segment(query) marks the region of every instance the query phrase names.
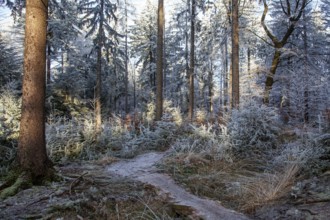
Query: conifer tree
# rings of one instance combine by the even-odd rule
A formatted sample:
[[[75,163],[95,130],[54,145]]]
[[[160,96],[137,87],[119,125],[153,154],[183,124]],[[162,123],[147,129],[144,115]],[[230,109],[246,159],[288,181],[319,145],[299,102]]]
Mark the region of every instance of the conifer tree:
[[[102,78],[103,48],[107,51],[115,47],[116,43],[113,39],[119,35],[115,29],[111,26],[111,22],[116,21],[116,17],[115,13],[117,9],[116,4],[111,2],[111,0],[95,0],[91,1],[87,0],[82,0],[80,4],[80,9],[84,14],[81,25],[88,28],[88,32],[86,37],[93,37],[94,41],[95,49],[97,55],[96,70],[96,76],[95,95],[94,93],[95,101],[95,133],[97,137],[100,134],[102,121],[101,106]]]

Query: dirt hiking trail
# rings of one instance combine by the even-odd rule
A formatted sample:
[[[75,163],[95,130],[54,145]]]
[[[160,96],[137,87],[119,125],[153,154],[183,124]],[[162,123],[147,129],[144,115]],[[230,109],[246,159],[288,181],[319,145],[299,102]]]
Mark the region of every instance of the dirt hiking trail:
[[[151,152],[138,156],[133,159],[120,161],[109,166],[107,169],[110,173],[134,179],[151,185],[159,189],[161,193],[167,195],[175,205],[186,207],[191,209],[193,214],[189,216],[192,219],[221,220],[247,220],[249,218],[240,213],[225,208],[216,202],[208,199],[200,198],[188,192],[173,181],[171,177],[165,174],[157,173],[157,169],[155,165],[161,161],[168,152]]]

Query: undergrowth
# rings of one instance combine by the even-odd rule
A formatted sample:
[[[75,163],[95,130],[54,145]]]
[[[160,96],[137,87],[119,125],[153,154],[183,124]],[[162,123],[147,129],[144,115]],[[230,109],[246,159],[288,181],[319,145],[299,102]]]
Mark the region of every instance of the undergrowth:
[[[11,91],[6,89],[2,89],[0,96],[0,177],[8,172],[9,166],[15,157],[16,154],[17,140],[19,133],[19,129],[20,111],[21,101],[19,97],[15,92],[15,90]]]
[[[70,159],[97,160],[106,157],[121,157],[130,158],[146,151],[164,150],[168,148],[175,138],[182,122],[177,109],[166,107],[166,118],[162,121],[153,123],[136,120],[127,120],[114,115],[107,121],[103,122],[101,134],[95,139],[93,118],[92,115],[78,118],[49,117],[46,129],[46,134],[47,148],[50,156],[53,161],[64,161]]]
[[[243,104],[240,110],[234,110],[229,115],[223,116],[228,119],[226,124],[199,125],[199,126],[192,125],[186,130],[185,135],[180,136],[172,146],[173,150],[171,155],[166,158],[162,167],[178,181],[182,183],[193,193],[202,196],[206,196],[221,201],[223,205],[243,212],[250,213],[263,206],[275,203],[286,197],[290,197],[290,193],[300,179],[322,171],[323,166],[319,159],[326,151],[325,141],[318,141],[322,135],[316,130],[303,128],[294,130],[294,137],[286,138],[285,133],[281,132],[284,128],[275,109],[252,102]]]
[[[116,161],[115,157],[130,158],[147,151],[157,151],[172,148],[172,153],[164,160],[163,169],[174,177],[178,181],[184,183],[189,190],[198,195],[210,197],[220,201],[226,206],[250,213],[265,205],[275,203],[288,195],[299,179],[305,176],[321,172],[326,166],[320,160],[323,154],[327,152],[328,134],[322,134],[317,130],[302,128],[293,130],[294,135],[289,137],[283,132],[284,128],[276,109],[252,102],[243,103],[239,110],[234,110],[225,115],[217,122],[211,124],[202,110],[197,113],[195,124],[185,123],[179,108],[171,107],[171,102],[166,102],[163,120],[158,122],[153,122],[154,110],[152,104],[144,116],[129,120],[114,115],[103,123],[101,135],[96,139],[94,135],[93,114],[76,117],[49,116],[46,125],[46,133],[47,149],[51,158],[55,162],[73,160],[96,160],[105,163]],[[3,114],[0,122],[1,152],[0,174],[7,171],[9,162],[15,157],[15,138],[17,140],[19,115],[19,100],[13,95],[4,93],[1,97],[3,103],[9,107],[2,107]],[[145,219],[157,219],[155,214],[146,206],[145,213],[141,216]],[[12,143],[12,147],[7,144]]]

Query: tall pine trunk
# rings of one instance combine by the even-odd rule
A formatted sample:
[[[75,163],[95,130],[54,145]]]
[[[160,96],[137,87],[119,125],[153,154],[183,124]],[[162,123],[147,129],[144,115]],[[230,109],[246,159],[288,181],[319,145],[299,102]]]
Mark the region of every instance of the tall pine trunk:
[[[224,67],[225,71],[224,76],[224,108],[226,112],[228,111],[230,103],[229,86],[230,73],[229,70],[228,65],[229,67],[228,60],[228,44],[227,46],[228,41],[228,37],[226,35],[225,42],[225,54]]]
[[[127,5],[127,0],[125,0],[125,112],[127,115],[129,111],[128,104],[128,22]]]
[[[103,35],[103,12],[104,2],[105,1],[101,0],[100,4],[101,10],[100,8],[101,13],[100,17],[98,35],[98,40],[97,57],[96,78],[95,99],[95,134],[96,138],[98,137],[101,132],[102,121],[101,106],[101,100],[102,86],[101,82],[102,70],[102,53],[103,41],[102,37]]]
[[[158,22],[157,20],[158,25],[157,44],[157,61],[156,88],[156,111],[155,120],[157,121],[161,120],[163,112],[163,68],[164,40],[164,25],[165,21],[164,12],[164,5],[163,0],[159,0],[158,3]]]
[[[309,122],[309,94],[308,68],[308,47],[307,28],[307,23],[305,13],[306,13],[304,8],[303,17],[303,32],[304,50],[304,79],[305,83],[304,88],[304,122],[307,123]]]
[[[239,106],[239,18],[238,14],[239,8],[239,1],[237,0],[232,0],[232,108],[238,108]]]
[[[190,47],[190,59],[189,78],[189,104],[188,113],[188,117],[192,122],[194,115],[194,76],[195,62],[194,57],[195,59],[195,22],[196,0],[192,0],[191,11],[191,20]]]
[[[25,47],[24,56],[24,65],[23,88],[22,104],[19,143],[18,146],[18,162],[21,169],[31,174],[34,179],[45,176],[51,164],[46,152],[45,133],[45,107],[46,61],[46,43],[48,0],[27,0],[26,5]]]
[[[212,59],[210,65],[211,68],[208,74],[208,102],[209,112],[212,117],[213,111],[213,97],[214,93],[213,91],[214,87],[213,80],[213,64]]]

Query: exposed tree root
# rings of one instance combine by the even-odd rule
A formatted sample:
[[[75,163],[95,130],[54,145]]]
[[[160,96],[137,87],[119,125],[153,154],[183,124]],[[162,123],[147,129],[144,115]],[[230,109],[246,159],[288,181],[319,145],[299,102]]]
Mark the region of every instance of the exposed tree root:
[[[48,195],[45,196],[38,199],[39,200],[33,201],[34,202],[28,204],[26,207],[28,207],[44,200],[46,200],[53,196],[61,196],[67,193],[72,194],[72,190],[77,186],[78,186],[81,181],[82,181],[84,176],[88,174],[89,173],[85,172],[77,178],[72,182],[71,183],[69,188],[63,190],[54,191]]]
[[[10,179],[7,183],[3,184],[7,187],[0,191],[0,199],[4,199],[8,197],[16,195],[19,191],[26,189],[32,186],[32,176],[30,173],[26,172],[22,172],[11,185],[11,181]]]
[[[7,181],[3,184],[0,187],[0,199],[5,199],[11,196],[15,195],[22,190],[27,189],[31,187],[35,184],[39,185],[40,184],[47,182],[55,181],[59,180],[59,176],[56,175],[55,170],[51,167],[49,167],[45,176],[39,177],[33,176],[32,172],[26,171],[22,171],[14,167],[7,177]]]

